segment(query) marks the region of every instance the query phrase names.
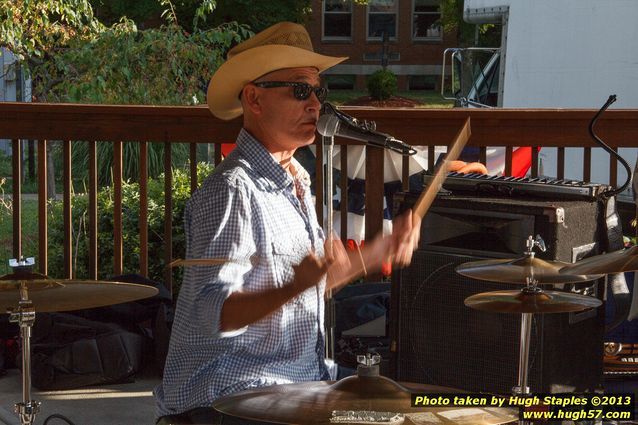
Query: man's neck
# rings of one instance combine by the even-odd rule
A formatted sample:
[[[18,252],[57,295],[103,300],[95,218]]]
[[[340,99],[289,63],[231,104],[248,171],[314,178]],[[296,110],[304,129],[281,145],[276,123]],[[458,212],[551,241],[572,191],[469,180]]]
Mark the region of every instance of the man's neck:
[[[248,131],[249,133],[259,141],[280,165],[286,172],[293,176],[294,176],[294,166],[292,166],[292,161],[295,150],[281,150],[277,148],[274,144],[265,142],[262,137],[259,137],[258,132],[244,126],[244,130]]]

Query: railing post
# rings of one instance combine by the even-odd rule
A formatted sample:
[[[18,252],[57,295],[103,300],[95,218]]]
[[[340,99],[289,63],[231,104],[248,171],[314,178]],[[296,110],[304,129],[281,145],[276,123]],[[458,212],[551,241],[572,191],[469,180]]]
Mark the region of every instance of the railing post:
[[[140,234],[140,274],[146,277],[148,276],[148,143],[145,141],[140,143],[140,153],[139,151],[140,159],[140,206],[139,204],[140,212],[139,228]]]
[[[95,280],[98,276],[98,249],[97,242],[98,238],[97,215],[97,193],[98,189],[97,170],[97,159],[96,140],[89,141],[89,186],[88,211],[89,221],[88,225],[89,231],[89,278]]]
[[[38,165],[37,163],[38,186],[38,265],[40,273],[46,275],[48,272],[48,236],[47,213],[48,198],[47,187],[47,142],[44,138],[38,141]]]
[[[114,275],[121,275],[123,270],[123,246],[122,223],[122,177],[123,145],[123,141],[114,141],[113,166],[113,176],[114,198],[113,216],[114,238],[114,246],[113,271]]]
[[[385,151],[381,148],[370,146],[366,146],[365,150],[366,154],[365,205],[365,240],[370,241],[383,230],[383,211],[384,189],[384,155]],[[375,273],[366,275],[366,280],[371,281],[377,281],[381,279],[381,273]]]
[[[64,277],[68,279],[73,278],[73,260],[72,237],[72,210],[71,206],[72,184],[71,155],[71,140],[65,140],[62,142],[63,146],[63,214],[64,230],[63,247],[64,269]]]
[[[12,173],[13,213],[13,255],[15,259],[20,260],[22,252],[21,216],[22,218],[21,207],[21,196],[22,174],[22,153],[21,140],[17,139],[12,139]]]
[[[164,187],[164,203],[165,207],[164,212],[164,239],[165,243],[164,264],[167,265],[172,261],[172,181],[172,158],[171,143],[167,141],[164,144],[164,172],[165,176]],[[165,270],[165,286],[172,295],[172,269],[168,266]]]

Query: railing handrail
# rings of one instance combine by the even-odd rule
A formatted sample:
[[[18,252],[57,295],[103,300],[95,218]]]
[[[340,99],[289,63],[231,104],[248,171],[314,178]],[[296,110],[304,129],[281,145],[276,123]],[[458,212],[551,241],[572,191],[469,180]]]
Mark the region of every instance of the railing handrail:
[[[206,106],[98,105],[0,102],[0,139],[92,140],[111,141],[133,141],[217,143],[234,141],[241,126],[241,118],[226,122],[213,117]],[[595,147],[587,131],[587,126],[597,110],[590,109],[442,109],[342,107],[343,111],[358,118],[376,121],[380,130],[415,146],[448,145],[468,115],[472,121],[472,137],[469,144],[473,146],[520,146]],[[606,112],[597,123],[597,132],[611,147],[638,147],[638,109],[614,109]],[[352,141],[337,140],[337,144],[360,144]]]

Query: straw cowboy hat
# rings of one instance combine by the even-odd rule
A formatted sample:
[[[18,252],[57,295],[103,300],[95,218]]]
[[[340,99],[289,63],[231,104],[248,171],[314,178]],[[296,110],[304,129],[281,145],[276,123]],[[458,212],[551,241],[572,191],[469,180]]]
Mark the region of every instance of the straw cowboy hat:
[[[309,67],[317,68],[321,72],[347,59],[347,57],[334,57],[321,55],[314,52],[309,35],[303,26],[289,22],[281,22],[270,27],[238,45],[229,51],[226,62],[221,65],[212,77],[209,84],[207,94],[207,103],[212,113],[217,117],[224,120],[229,120],[240,116],[243,112],[239,97],[241,91],[245,85],[272,71],[288,68]]]

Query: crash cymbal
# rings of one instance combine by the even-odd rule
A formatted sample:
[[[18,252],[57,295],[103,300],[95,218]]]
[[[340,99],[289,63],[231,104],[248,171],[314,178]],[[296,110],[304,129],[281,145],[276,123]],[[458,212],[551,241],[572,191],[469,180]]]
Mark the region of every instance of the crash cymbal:
[[[579,274],[583,273],[590,274],[601,274],[618,273],[638,270],[638,246],[634,246],[626,249],[590,257],[569,265],[562,269],[560,273],[573,274]]]
[[[528,278],[533,276],[537,284],[551,284],[584,282],[600,278],[603,275],[597,274],[584,275],[573,273],[560,273],[561,269],[569,265],[569,263],[557,261],[549,261],[526,255],[526,256],[515,259],[505,259],[485,260],[466,263],[460,265],[455,269],[457,273],[471,278],[496,282],[523,284],[527,284]]]
[[[497,291],[481,293],[466,298],[464,302],[466,306],[474,309],[491,312],[502,313],[552,313],[575,312],[600,306],[603,303],[598,299],[593,297],[577,294],[554,291],[540,291],[533,293],[527,291],[513,290],[507,291]]]
[[[0,314],[10,309],[16,309],[21,298],[21,291],[26,289],[27,299],[31,300],[36,312],[60,312],[99,307],[127,302],[149,297],[157,294],[159,290],[150,286],[128,283],[108,281],[51,279],[44,275],[36,273],[27,273],[21,272],[0,277]]]
[[[221,398],[214,402],[213,407],[224,414],[242,418],[273,423],[316,425],[335,423],[358,423],[354,419],[330,422],[334,412],[340,417],[348,416],[352,418],[358,415],[399,415],[395,422],[386,421],[390,424],[451,424],[474,425],[502,424],[515,420],[518,416],[517,410],[508,408],[455,407],[451,406],[433,407],[411,407],[411,393],[461,393],[462,391],[438,386],[418,384],[400,384],[381,376],[351,376],[338,381],[325,381],[278,385],[245,391]]]

